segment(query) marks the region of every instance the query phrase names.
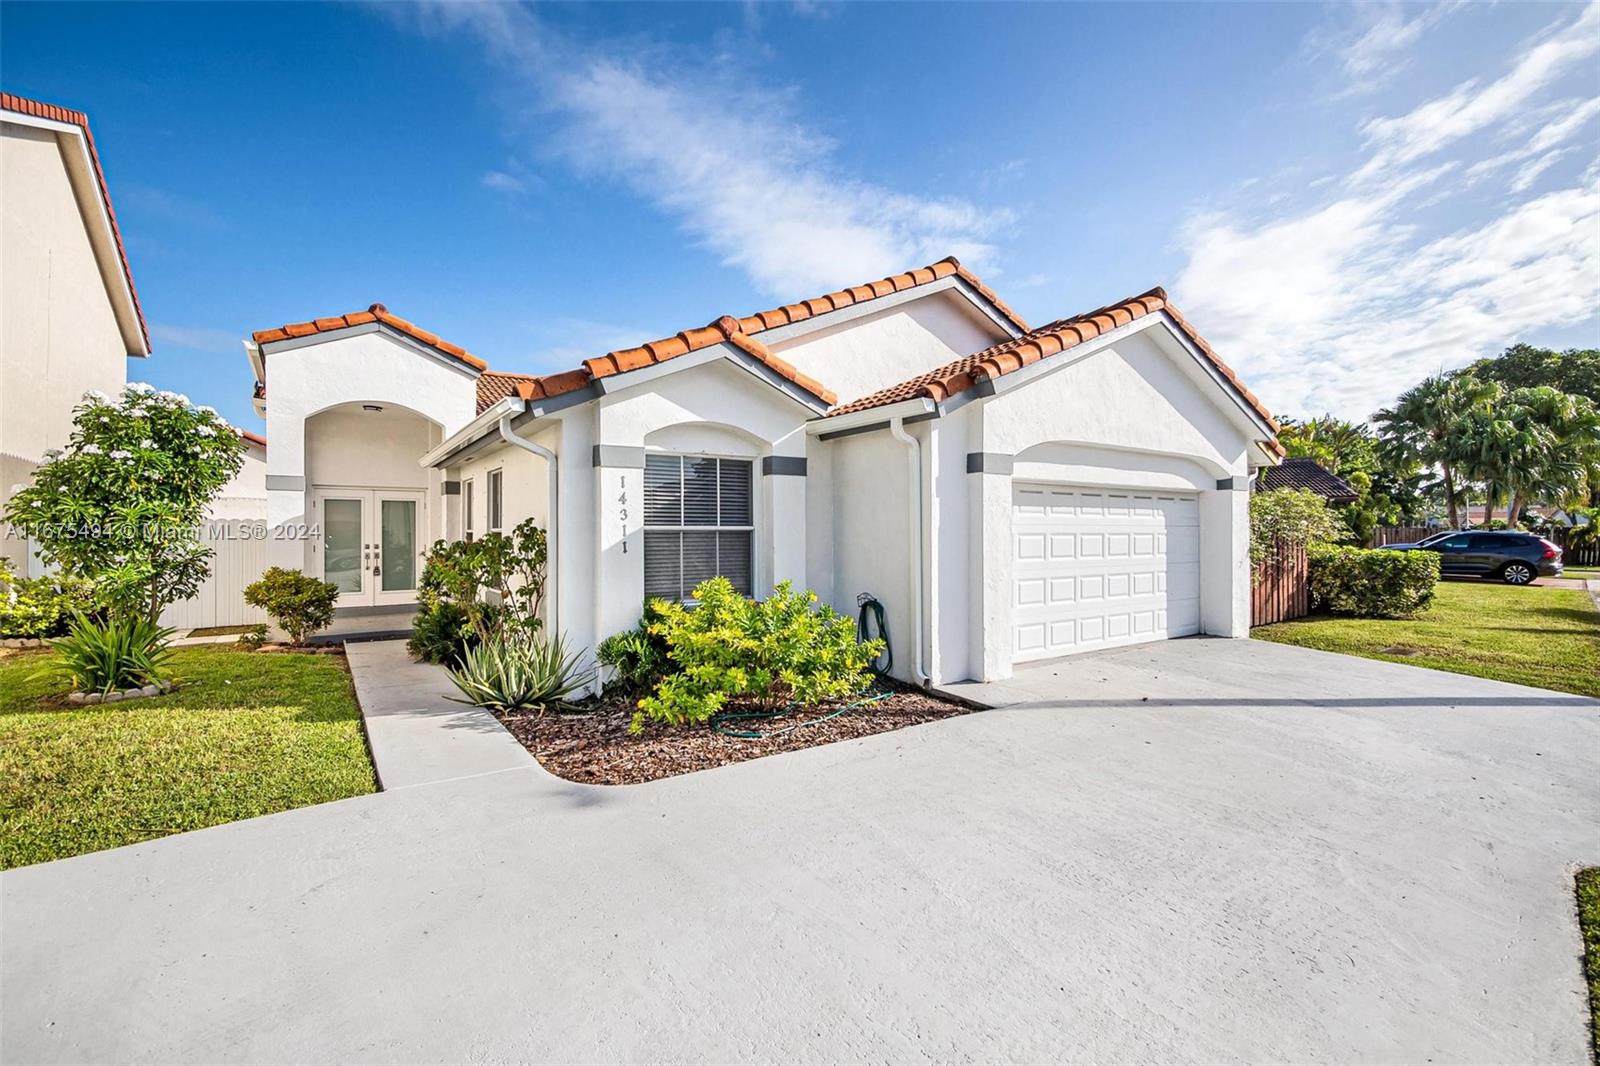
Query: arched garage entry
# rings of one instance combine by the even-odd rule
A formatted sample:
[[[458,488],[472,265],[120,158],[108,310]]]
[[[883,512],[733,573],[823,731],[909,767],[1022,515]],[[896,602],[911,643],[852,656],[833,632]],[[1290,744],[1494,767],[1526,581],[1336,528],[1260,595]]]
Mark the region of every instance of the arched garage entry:
[[[1114,646],[1197,634],[1202,631],[1203,532],[1200,495],[1215,486],[1216,473],[1191,458],[1053,442],[1030,447],[1016,456],[1011,500],[1011,629],[1013,662],[1021,663]]]

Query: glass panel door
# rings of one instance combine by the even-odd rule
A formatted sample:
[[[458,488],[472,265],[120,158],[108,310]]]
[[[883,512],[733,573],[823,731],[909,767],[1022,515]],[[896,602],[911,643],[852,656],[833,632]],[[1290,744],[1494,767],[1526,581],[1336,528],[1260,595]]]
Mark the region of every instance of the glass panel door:
[[[324,498],[324,579],[335,585],[343,596],[358,595],[363,591],[365,572],[363,549],[363,501],[358,498],[330,498]]]
[[[381,592],[409,591],[416,587],[417,550],[416,543],[417,501],[409,499],[382,499],[380,503],[381,523],[380,537],[381,553]]]

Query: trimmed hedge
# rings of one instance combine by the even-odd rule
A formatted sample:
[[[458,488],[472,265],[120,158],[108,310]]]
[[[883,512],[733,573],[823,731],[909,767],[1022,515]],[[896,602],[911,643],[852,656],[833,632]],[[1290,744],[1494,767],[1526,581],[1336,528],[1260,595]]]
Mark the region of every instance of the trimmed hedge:
[[[1333,613],[1376,618],[1413,617],[1427,607],[1432,600],[1440,572],[1438,555],[1432,552],[1365,549],[1343,546],[1320,545],[1309,549],[1309,579],[1313,608]]]

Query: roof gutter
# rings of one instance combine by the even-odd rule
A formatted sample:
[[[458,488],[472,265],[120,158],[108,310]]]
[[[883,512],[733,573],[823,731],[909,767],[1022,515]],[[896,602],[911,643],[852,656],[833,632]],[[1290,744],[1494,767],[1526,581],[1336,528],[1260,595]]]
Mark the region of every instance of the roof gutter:
[[[892,437],[907,449],[909,501],[908,507],[914,546],[910,556],[910,580],[912,591],[914,672],[917,683],[926,686],[930,684],[931,678],[924,666],[923,639],[924,632],[923,533],[922,508],[923,488],[920,442],[905,432],[903,416],[895,416],[887,426]]]
[[[496,402],[470,422],[422,457],[418,462],[424,469],[443,465],[458,452],[492,431],[503,416],[523,414],[527,408],[526,402],[515,396],[509,396]]]
[[[559,466],[555,452],[516,433],[512,424],[517,410],[506,410],[497,418],[498,435],[506,443],[539,456],[546,461],[548,492],[546,530],[548,561],[546,588],[547,594],[547,634],[558,636],[560,551],[559,540]]]
[[[915,422],[938,416],[938,405],[930,398],[919,397],[908,400],[842,415],[812,419],[806,423],[806,433],[824,440],[887,428],[896,420]]]

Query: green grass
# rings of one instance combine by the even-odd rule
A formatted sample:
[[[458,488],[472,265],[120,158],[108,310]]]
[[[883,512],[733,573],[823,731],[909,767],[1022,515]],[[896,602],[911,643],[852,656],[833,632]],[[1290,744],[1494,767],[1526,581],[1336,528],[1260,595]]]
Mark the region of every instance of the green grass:
[[[1600,567],[1578,566],[1574,567],[1565,567],[1562,576],[1570,578],[1600,579]]]
[[[1590,696],[1600,697],[1600,616],[1586,591],[1535,586],[1521,588],[1476,582],[1440,582],[1431,608],[1414,620],[1378,620],[1318,616],[1256,628],[1251,635],[1259,639],[1408,664]]]
[[[90,707],[65,705],[66,681],[35,676],[51,662],[52,654],[35,652],[0,658],[0,869],[75,855],[244,818],[371,792],[376,787],[349,675],[338,656],[285,653],[253,653],[215,646],[176,649],[171,663],[181,687],[165,697]]]
[[[1583,965],[1588,987],[1591,1013],[1591,1046],[1596,1062],[1600,1064],[1600,867],[1590,867],[1577,871],[1576,886],[1579,920],[1584,949]]]

